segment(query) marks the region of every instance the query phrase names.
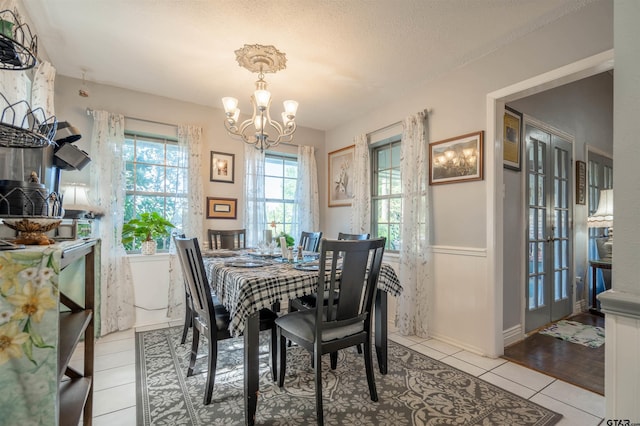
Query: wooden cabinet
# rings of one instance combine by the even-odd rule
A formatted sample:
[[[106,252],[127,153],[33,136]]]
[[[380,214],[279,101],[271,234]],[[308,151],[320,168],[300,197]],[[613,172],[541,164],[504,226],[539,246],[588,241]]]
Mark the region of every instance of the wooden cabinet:
[[[28,246],[25,250],[0,251],[0,285],[1,289],[0,312],[0,339],[10,351],[0,348],[0,388],[5,389],[0,395],[0,423],[27,425],[78,425],[83,418],[83,425],[91,425],[93,414],[93,394],[94,354],[96,303],[96,287],[100,240],[75,240],[44,247]],[[83,352],[83,366],[72,368],[69,363],[80,342]]]

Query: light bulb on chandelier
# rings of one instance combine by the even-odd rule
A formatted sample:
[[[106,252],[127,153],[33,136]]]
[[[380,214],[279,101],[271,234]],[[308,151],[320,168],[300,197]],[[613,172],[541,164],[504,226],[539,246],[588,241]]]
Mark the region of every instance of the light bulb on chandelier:
[[[226,117],[224,123],[226,129],[229,134],[239,138],[246,143],[254,145],[256,149],[264,150],[278,145],[282,142],[290,142],[296,129],[295,119],[298,106],[298,102],[286,99],[283,103],[284,111],[281,115],[282,123],[272,119],[270,115],[271,99],[271,94],[267,89],[267,83],[264,79],[264,73],[273,73],[286,68],[286,55],[278,50],[273,46],[265,46],[257,45],[246,45],[242,48],[235,51],[237,60],[240,66],[258,74],[255,93],[250,98],[253,109],[252,117],[240,123],[238,121],[240,113],[238,106],[238,99],[231,97],[222,97]]]

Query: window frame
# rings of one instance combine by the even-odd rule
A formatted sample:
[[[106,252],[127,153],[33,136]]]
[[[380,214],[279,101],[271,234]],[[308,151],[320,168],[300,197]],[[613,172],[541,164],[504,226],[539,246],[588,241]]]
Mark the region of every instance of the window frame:
[[[174,136],[158,134],[152,134],[126,129],[124,132],[125,146],[129,146],[129,141],[133,140],[133,153],[125,158],[125,172],[127,176],[125,180],[125,203],[123,217],[125,222],[148,210],[138,211],[136,196],[161,198],[162,211],[155,209],[149,211],[156,211],[173,223],[177,228],[181,227],[181,223],[176,223],[174,215],[176,209],[170,213],[167,209],[169,199],[174,198],[177,209],[180,210],[180,204],[184,205],[187,201],[188,183],[185,179],[183,183],[185,187],[183,192],[179,192],[181,177],[188,175],[188,165],[172,164],[167,164],[168,146],[179,148],[178,138]],[[136,173],[138,165],[147,165],[157,167],[161,167],[164,177],[162,181],[163,191],[136,191]],[[138,161],[138,151],[137,146],[139,142],[154,143],[162,144],[163,156],[163,163]],[[177,177],[176,192],[167,192],[168,170],[174,169]],[[169,248],[170,236],[157,239],[158,252],[167,252]],[[139,242],[136,242],[130,246],[126,247],[128,253],[136,253],[140,251]],[[177,214],[179,218],[184,212],[184,207],[182,213]],[[130,184],[133,185],[133,189],[128,189]],[[131,209],[131,214],[127,213],[127,209]]]
[[[382,195],[377,194],[379,170],[378,165],[378,157],[377,153],[383,149],[388,149],[390,154],[396,146],[401,147],[402,140],[401,135],[395,135],[377,142],[369,145],[370,162],[371,200],[371,234],[374,239],[380,237],[378,231],[380,220],[379,222],[377,203],[381,200],[389,200],[388,213],[388,220],[382,223],[386,224],[388,230],[387,234],[391,232],[391,225],[397,225],[398,229],[398,243],[400,244],[402,240],[402,200],[403,194],[401,185],[399,193],[392,193],[393,184],[389,181],[390,194]],[[400,204],[399,222],[391,221],[391,200],[398,200]],[[393,247],[393,242],[389,235],[382,235],[387,237],[385,252],[390,253],[399,253],[400,247]],[[402,183],[401,165],[398,160],[397,171],[398,169],[400,183]],[[390,164],[393,165],[393,157],[390,155]],[[391,167],[384,170],[389,170],[393,171],[396,167]]]
[[[284,232],[292,236],[294,232],[300,224],[296,222],[297,216],[296,212],[298,203],[295,197],[295,188],[294,195],[291,199],[285,199],[285,186],[286,180],[293,180],[296,189],[299,177],[299,160],[297,156],[298,155],[272,151],[265,151],[265,163],[264,174],[265,198],[261,201],[265,203],[265,213],[267,222],[267,226],[273,230],[274,237],[282,232]],[[266,189],[267,187],[267,177],[272,178],[277,178],[282,179],[283,198],[268,198]],[[282,176],[268,175],[266,164],[268,158],[282,160]],[[271,217],[268,212],[267,203],[283,204],[283,216],[280,218]],[[286,161],[291,161],[295,162],[296,168],[296,178],[286,177]],[[286,222],[287,211],[286,206],[290,206],[292,214],[291,222]],[[275,227],[271,226],[275,223]]]

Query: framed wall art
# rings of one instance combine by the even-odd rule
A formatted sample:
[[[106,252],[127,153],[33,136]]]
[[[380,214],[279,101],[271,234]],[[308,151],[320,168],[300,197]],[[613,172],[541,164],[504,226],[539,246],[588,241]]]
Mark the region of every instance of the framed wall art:
[[[210,164],[210,182],[217,182],[234,183],[235,161],[235,154],[224,153],[220,152],[211,151]]]
[[[505,111],[503,123],[503,167],[509,169],[519,171],[521,170],[522,152],[522,114],[514,109],[505,106]]]
[[[353,167],[355,144],[347,147],[328,153],[328,207],[346,206],[350,206],[353,198]]]
[[[429,183],[432,185],[480,180],[483,180],[483,143],[484,131],[480,131],[436,142],[430,144],[429,161]]]
[[[576,171],[575,169],[576,177],[576,204],[580,204],[582,205],[586,204],[586,194],[587,190],[586,183],[586,163],[582,161],[576,161]]]
[[[206,208],[207,214],[207,219],[237,219],[237,199],[233,198],[225,198],[207,197],[207,204]]]

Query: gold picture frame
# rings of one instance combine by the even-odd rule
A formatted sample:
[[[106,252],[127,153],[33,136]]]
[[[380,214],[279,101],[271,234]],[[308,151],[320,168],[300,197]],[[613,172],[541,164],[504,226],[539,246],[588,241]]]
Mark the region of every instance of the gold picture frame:
[[[237,199],[233,198],[207,197],[207,203],[206,207],[207,215],[207,219],[237,219]]]
[[[429,159],[429,184],[433,185],[472,181],[483,180],[483,147],[484,131],[479,131],[436,142],[430,144]]]
[[[522,122],[523,114],[509,107],[505,106],[505,110],[503,124],[503,167],[510,170],[519,171],[521,170],[522,155]]]
[[[351,206],[353,197],[353,167],[355,148],[355,144],[347,147],[334,151],[328,153],[328,207]]]

